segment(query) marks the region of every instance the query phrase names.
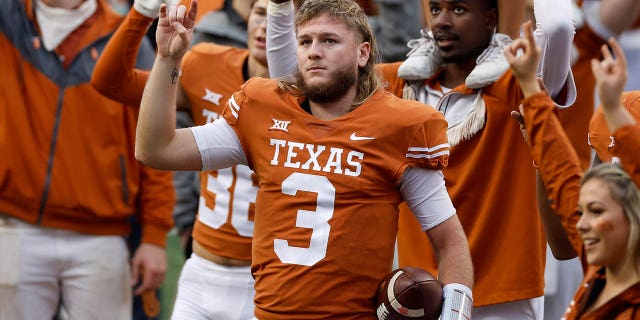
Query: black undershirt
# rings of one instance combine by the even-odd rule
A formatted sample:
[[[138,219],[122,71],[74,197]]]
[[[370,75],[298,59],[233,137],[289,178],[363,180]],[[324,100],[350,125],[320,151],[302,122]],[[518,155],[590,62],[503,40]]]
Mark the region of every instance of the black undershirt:
[[[300,107],[307,113],[312,115],[312,110],[311,112],[309,100],[305,100],[301,103]]]
[[[249,77],[248,66],[248,57],[246,58],[243,64],[242,71],[243,77],[245,81],[245,82],[249,80],[250,76]]]

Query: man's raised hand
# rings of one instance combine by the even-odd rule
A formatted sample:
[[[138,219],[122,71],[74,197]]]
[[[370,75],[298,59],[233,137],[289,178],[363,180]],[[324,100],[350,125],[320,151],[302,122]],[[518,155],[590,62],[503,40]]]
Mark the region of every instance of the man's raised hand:
[[[518,38],[508,47],[504,51],[504,55],[509,63],[514,76],[519,82],[525,97],[528,97],[536,93],[541,91],[537,79],[537,71],[539,59],[541,52],[540,48],[536,45],[531,22],[528,21],[523,24],[524,38]],[[519,56],[519,50],[523,52]]]
[[[596,82],[596,89],[604,110],[611,110],[621,106],[621,95],[628,77],[626,59],[622,49],[618,43],[614,38],[610,38],[608,42],[612,49],[614,56],[606,45],[602,45],[601,49],[603,60],[592,59],[591,64],[592,69]]]
[[[197,10],[197,0],[192,0],[189,9],[182,5],[169,8],[166,3],[160,6],[159,20],[156,33],[156,37],[158,52],[158,56],[165,58],[170,58],[178,60],[186,53],[192,38]]]

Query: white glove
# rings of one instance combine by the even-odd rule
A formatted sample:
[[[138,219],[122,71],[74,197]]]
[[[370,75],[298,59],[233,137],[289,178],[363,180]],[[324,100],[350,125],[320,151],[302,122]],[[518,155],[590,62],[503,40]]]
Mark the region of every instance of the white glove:
[[[444,300],[440,317],[440,320],[470,320],[473,306],[472,290],[464,285],[456,283],[451,283],[443,286],[443,298]]]
[[[134,9],[139,13],[147,17],[154,19],[158,17],[159,11],[161,4],[171,2],[166,0],[135,0],[133,6]]]

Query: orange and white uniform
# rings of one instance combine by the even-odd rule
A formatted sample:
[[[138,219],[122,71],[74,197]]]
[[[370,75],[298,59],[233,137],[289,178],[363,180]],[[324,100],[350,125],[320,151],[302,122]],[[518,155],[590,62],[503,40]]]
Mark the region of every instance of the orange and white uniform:
[[[614,155],[611,150],[616,144],[606,122],[606,119],[601,106],[599,106],[590,121],[589,126],[589,144],[596,152],[599,158],[603,162],[612,162],[617,161],[620,159],[614,160],[614,157],[619,158],[619,155]],[[640,91],[629,91],[622,94],[621,102],[625,108],[637,121],[640,120]]]
[[[198,219],[194,227],[194,238],[208,250],[217,255],[240,260],[251,260],[251,240],[253,225],[252,221],[255,195],[257,188],[251,177],[252,172],[244,165],[242,168],[231,168],[218,171],[201,173],[201,199],[198,212]],[[195,124],[200,125],[211,122],[220,117],[228,99],[244,82],[243,66],[248,56],[248,50],[207,43],[195,45],[185,56],[182,65],[181,85],[191,106],[191,114]],[[131,10],[107,47],[97,66],[91,83],[102,93],[113,99],[127,101],[135,105],[139,105],[148,73],[134,69],[136,53],[145,31],[152,20],[136,12]]]
[[[200,198],[197,217],[193,231],[193,239],[209,253],[225,258],[247,261],[247,266],[234,267],[218,265],[201,257],[193,257],[187,261],[182,271],[174,314],[193,319],[195,310],[204,318],[208,317],[230,319],[249,319],[253,317],[253,281],[248,263],[251,259],[251,246],[253,231],[253,215],[258,184],[254,181],[252,172],[245,164],[214,171],[200,173]],[[245,83],[246,63],[249,54],[249,50],[206,43],[202,43],[192,47],[182,60],[180,84],[190,107],[190,112],[195,124],[202,125],[220,118],[229,97]],[[139,106],[148,72],[135,69],[135,56],[148,27],[153,20],[131,10],[108,44],[98,62],[91,82],[100,92],[114,100],[125,101]],[[228,300],[221,302],[210,297],[203,298],[209,291]]]
[[[197,220],[194,226],[193,237],[209,251],[221,256],[241,260],[251,260],[251,239],[253,232],[253,221],[254,203],[257,191],[257,185],[252,178],[253,173],[246,165],[200,173],[201,185],[201,194]],[[181,84],[186,95],[191,104],[191,113],[196,126],[211,122],[220,117],[228,99],[244,83],[243,66],[248,56],[248,50],[203,43],[193,47],[183,59]]]
[[[599,158],[603,162],[619,162],[622,158],[629,159],[628,161],[621,161],[624,168],[632,177],[640,187],[640,155],[637,151],[640,143],[634,145],[635,139],[627,139],[633,136],[637,129],[636,127],[625,127],[621,128],[612,135],[608,127],[604,114],[600,106],[594,114],[590,122],[589,131],[589,143],[596,152]],[[622,104],[637,122],[640,122],[640,91],[630,91],[622,93]],[[625,144],[620,145],[619,141],[625,141]]]
[[[582,242],[577,232],[576,224],[579,219],[577,210],[582,172],[576,152],[570,147],[569,142],[554,114],[554,104],[546,94],[540,93],[523,101],[525,113],[525,122],[534,159],[540,164],[540,171],[547,189],[552,209],[559,214],[572,246],[580,257],[584,257]],[[582,284],[578,289],[564,316],[564,319],[615,319],[626,320],[637,319],[640,315],[640,300],[637,293],[640,288],[640,283],[635,284],[601,306],[587,313],[583,313],[589,300],[603,288],[606,278],[602,268],[597,266],[589,266]],[[611,147],[610,151],[619,156],[626,170],[630,168],[637,174],[637,165],[640,161],[637,151],[640,146],[640,127],[636,125],[619,128],[612,136],[618,143]],[[624,106],[629,109],[638,100],[637,92],[625,93]],[[603,138],[595,141],[599,151],[606,144],[602,144]],[[640,182],[637,175],[633,175],[636,185]],[[610,154],[608,149],[601,157]],[[606,130],[606,138],[610,136]]]
[[[374,301],[377,284],[391,270],[398,219],[398,206],[403,199],[399,187],[406,170],[411,167],[426,168],[437,172],[447,165],[449,151],[446,134],[446,122],[440,114],[416,102],[403,101],[380,89],[355,110],[331,121],[323,121],[312,116],[300,106],[303,101],[280,90],[274,80],[256,78],[249,80],[233,97],[223,115],[226,122],[191,128],[203,158],[203,170],[236,162],[245,162],[256,172],[259,185],[256,207],[252,270],[256,281],[255,314],[258,319],[376,319]],[[428,219],[432,227],[454,215],[452,205],[447,212],[437,212]],[[235,157],[220,157],[220,143],[234,149]],[[230,128],[227,137],[211,131],[222,124]]]
[[[635,183],[640,187],[640,155],[637,150],[640,150],[640,141],[636,138],[640,137],[640,128],[639,124],[634,126],[627,126],[620,128],[614,132],[613,137],[617,142],[615,146],[611,150],[612,154],[620,156],[622,166],[631,176]],[[636,121],[640,121],[640,117],[636,117]]]

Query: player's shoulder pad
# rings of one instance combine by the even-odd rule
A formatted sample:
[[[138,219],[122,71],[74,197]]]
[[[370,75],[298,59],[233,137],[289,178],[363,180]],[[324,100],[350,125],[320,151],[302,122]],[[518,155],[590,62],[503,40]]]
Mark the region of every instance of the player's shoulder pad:
[[[278,85],[278,80],[260,77],[252,77],[246,82],[242,86],[242,91],[245,97],[249,99],[261,100],[265,100],[274,97],[282,95],[282,91]]]
[[[389,104],[393,110],[391,111],[405,119],[416,122],[424,122],[430,120],[437,120],[444,119],[444,116],[434,108],[421,102],[410,100],[402,99],[386,91],[386,97],[391,103]]]
[[[214,56],[222,54],[237,54],[242,52],[247,51],[247,49],[221,45],[209,42],[200,42],[192,47],[191,50],[192,54],[208,56]]]
[[[631,111],[632,108],[640,108],[640,90],[634,90],[636,91],[631,91],[623,92],[622,96],[622,100],[623,104],[626,109]]]

